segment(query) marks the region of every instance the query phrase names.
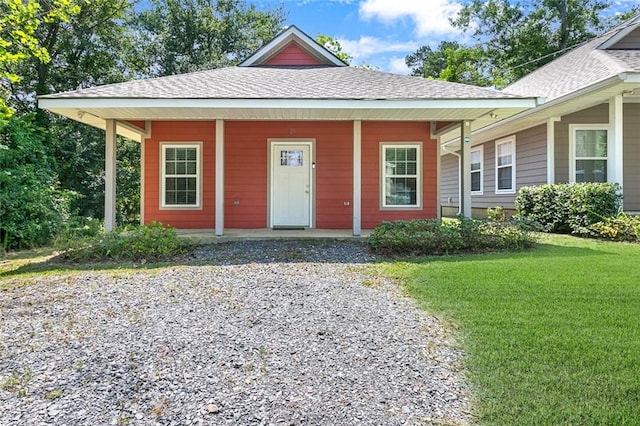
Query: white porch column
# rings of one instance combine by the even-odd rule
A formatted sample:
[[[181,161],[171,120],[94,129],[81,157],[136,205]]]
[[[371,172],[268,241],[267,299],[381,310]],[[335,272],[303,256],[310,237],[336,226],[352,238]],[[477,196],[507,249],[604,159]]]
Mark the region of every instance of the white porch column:
[[[560,121],[560,117],[550,117],[547,121],[547,184],[555,184],[555,122]]]
[[[105,154],[105,184],[104,227],[106,232],[113,231],[116,226],[116,163],[117,159],[116,146],[117,141],[116,124],[116,120],[108,119],[106,123]]]
[[[352,199],[353,219],[353,236],[361,236],[361,160],[362,156],[361,139],[361,121],[356,119],[353,123],[353,195]]]
[[[222,236],[224,232],[224,121],[220,119],[216,119],[215,152],[215,236]]]
[[[441,187],[441,137],[439,136],[436,137],[432,136],[435,140],[437,148],[436,155],[436,199],[437,213],[436,217],[441,220],[442,214],[442,210]]]
[[[608,155],[607,180],[610,182],[617,182],[622,188],[623,184],[623,142],[624,138],[623,131],[623,97],[621,94],[613,97],[609,101],[609,122]]]
[[[472,212],[471,199],[471,165],[470,161],[471,153],[471,125],[470,121],[461,121],[461,147],[460,152],[461,156],[460,181],[461,190],[460,201],[460,213],[466,217],[471,217]]]

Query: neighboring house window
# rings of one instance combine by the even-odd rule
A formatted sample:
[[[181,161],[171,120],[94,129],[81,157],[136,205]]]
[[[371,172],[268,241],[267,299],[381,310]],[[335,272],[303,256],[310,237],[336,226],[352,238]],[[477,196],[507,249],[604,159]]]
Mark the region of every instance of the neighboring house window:
[[[573,139],[572,147],[572,151],[574,159],[573,164],[573,178],[575,182],[607,182],[608,140],[608,132],[605,126],[571,126]]]
[[[496,193],[515,193],[515,137],[511,136],[497,141],[496,142]]]
[[[200,207],[200,158],[201,144],[162,144],[162,207]]]
[[[383,207],[420,207],[421,201],[421,144],[382,144],[382,203]]]
[[[471,193],[477,195],[482,195],[483,193],[483,146],[480,146],[471,150],[471,155],[470,159],[471,165]]]

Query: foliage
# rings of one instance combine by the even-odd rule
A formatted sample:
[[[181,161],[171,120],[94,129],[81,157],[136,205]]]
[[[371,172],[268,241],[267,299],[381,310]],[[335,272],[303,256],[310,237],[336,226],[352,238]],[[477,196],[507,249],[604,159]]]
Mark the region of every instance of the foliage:
[[[79,238],[71,233],[68,238],[58,240],[58,248],[63,251],[62,258],[72,261],[90,261],[119,260],[146,261],[167,259],[186,252],[190,247],[190,243],[176,235],[176,230],[157,222],[152,222],[151,224],[142,226],[125,226],[114,231],[84,238]]]
[[[591,235],[597,238],[619,241],[640,242],[640,216],[633,216],[623,213],[621,213],[614,217],[608,217],[601,221],[590,226]]]
[[[406,65],[412,69],[411,75],[434,79],[484,86],[490,85],[490,80],[488,76],[488,62],[483,50],[480,46],[469,47],[462,45],[455,41],[442,41],[435,50],[428,46],[422,46],[415,53],[408,55],[405,59]]]
[[[515,201],[517,218],[540,224],[545,232],[564,233],[572,233],[580,235],[589,235],[589,226],[606,218],[617,215],[620,209],[622,197],[619,185],[614,183],[572,183],[568,184],[559,184],[521,187]]]
[[[243,60],[278,33],[284,20],[282,8],[269,11],[260,11],[252,4],[248,4],[242,0],[151,0],[148,7],[137,14],[135,24],[140,47],[138,56],[145,68],[144,74],[151,76],[163,76],[233,65]]]
[[[497,207],[487,209],[487,217],[492,220],[496,221],[501,222],[505,221],[507,218],[506,213],[503,207],[504,206],[495,206]]]
[[[47,244],[68,218],[70,213],[70,204],[74,194],[59,189],[50,159],[42,142],[42,134],[43,130],[34,125],[32,116],[18,117],[14,115],[0,130],[0,245],[4,250],[20,248],[27,248]]]
[[[349,53],[344,52],[343,48],[339,41],[330,36],[320,34],[316,37],[316,41],[323,46],[337,57],[346,64],[350,64],[353,58]]]
[[[41,24],[55,22],[68,22],[72,15],[79,12],[79,6],[71,0],[51,0],[45,3],[46,9],[36,0],[3,0],[0,4],[0,84],[0,122],[11,117],[12,111],[5,101],[7,95],[5,86],[6,82],[16,83],[23,77],[11,70],[29,57],[41,63],[46,63],[50,61],[49,51],[40,44],[35,34]]]
[[[536,248],[525,253],[504,253],[446,258],[432,258],[423,262],[389,262],[382,265],[385,271],[405,282],[408,292],[432,314],[456,323],[465,356],[464,365],[474,391],[473,407],[474,424],[507,425],[633,425],[640,419],[640,376],[636,373],[640,360],[640,319],[637,308],[640,303],[640,283],[635,266],[640,255],[640,246],[589,240],[547,234]]]
[[[507,84],[529,73],[555,58],[554,54],[594,37],[606,29],[602,15],[609,5],[608,1],[598,0],[538,0],[531,4],[520,1],[502,0],[474,0],[464,6],[452,23],[458,28],[469,33],[479,44],[489,40],[485,45],[485,52],[493,67],[493,77],[496,85]]]
[[[471,38],[470,45],[462,45],[455,41],[443,41],[434,50],[429,46],[422,46],[414,53],[405,58],[414,75],[443,80],[486,86],[505,86],[544,65],[578,44],[594,37],[640,12],[640,7],[634,6],[626,13],[607,17],[608,9],[612,2],[608,0],[471,0],[464,3],[457,16],[451,20],[452,25],[463,32],[466,38]]]
[[[484,221],[461,217],[454,221],[443,221],[436,219],[418,219],[406,221],[383,222],[375,228],[368,240],[369,246],[374,252],[389,255],[433,255],[494,250],[517,250],[531,247],[536,240],[527,232],[512,222]]]

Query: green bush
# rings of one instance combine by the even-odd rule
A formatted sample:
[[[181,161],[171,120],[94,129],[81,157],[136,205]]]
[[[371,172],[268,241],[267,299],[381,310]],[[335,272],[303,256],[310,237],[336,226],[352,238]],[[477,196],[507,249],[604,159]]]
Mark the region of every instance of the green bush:
[[[598,238],[620,241],[636,242],[640,241],[640,216],[631,216],[621,212],[618,216],[607,218],[604,220],[591,225],[591,235]]]
[[[517,219],[540,224],[544,231],[556,233],[571,233],[581,235],[590,235],[590,226],[606,218],[617,215],[621,206],[622,196],[620,186],[614,183],[572,183],[522,187],[519,191],[515,202]]]
[[[144,261],[166,259],[187,252],[191,246],[189,242],[179,237],[174,229],[157,222],[152,222],[151,224],[142,226],[128,226],[109,233],[102,233],[97,236],[91,236],[61,239],[57,248],[62,251],[62,257],[67,260],[76,261],[128,260],[135,261],[146,260]]]
[[[457,220],[443,221],[436,219],[420,219],[405,221],[383,222],[375,228],[368,240],[369,248],[376,253],[390,255],[433,255],[508,249],[515,250],[531,247],[535,242],[530,233],[520,228],[516,223],[509,221],[484,221],[461,217]]]
[[[37,127],[33,122],[33,117],[29,115],[21,117],[14,117],[0,127],[0,246],[4,250],[28,248],[45,245],[51,242],[52,237],[57,234],[70,215],[70,206],[74,196],[73,192],[60,189],[52,161],[43,142],[43,129]]]

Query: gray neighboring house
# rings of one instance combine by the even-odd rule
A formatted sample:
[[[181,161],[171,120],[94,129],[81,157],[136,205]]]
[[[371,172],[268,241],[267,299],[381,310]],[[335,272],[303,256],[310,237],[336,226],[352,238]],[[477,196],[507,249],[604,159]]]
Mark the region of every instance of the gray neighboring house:
[[[438,136],[441,148],[441,209],[443,215],[455,215],[464,204],[465,191],[469,191],[473,216],[483,216],[487,209],[499,205],[512,210],[518,190],[523,186],[570,182],[617,182],[623,187],[624,210],[633,213],[640,212],[640,15],[581,45],[502,90],[506,93],[544,98],[541,105],[504,119],[494,114],[495,123],[471,133],[470,147],[461,152],[459,135],[444,129]],[[460,176],[460,168],[468,172]],[[465,162],[465,153],[470,154]]]

